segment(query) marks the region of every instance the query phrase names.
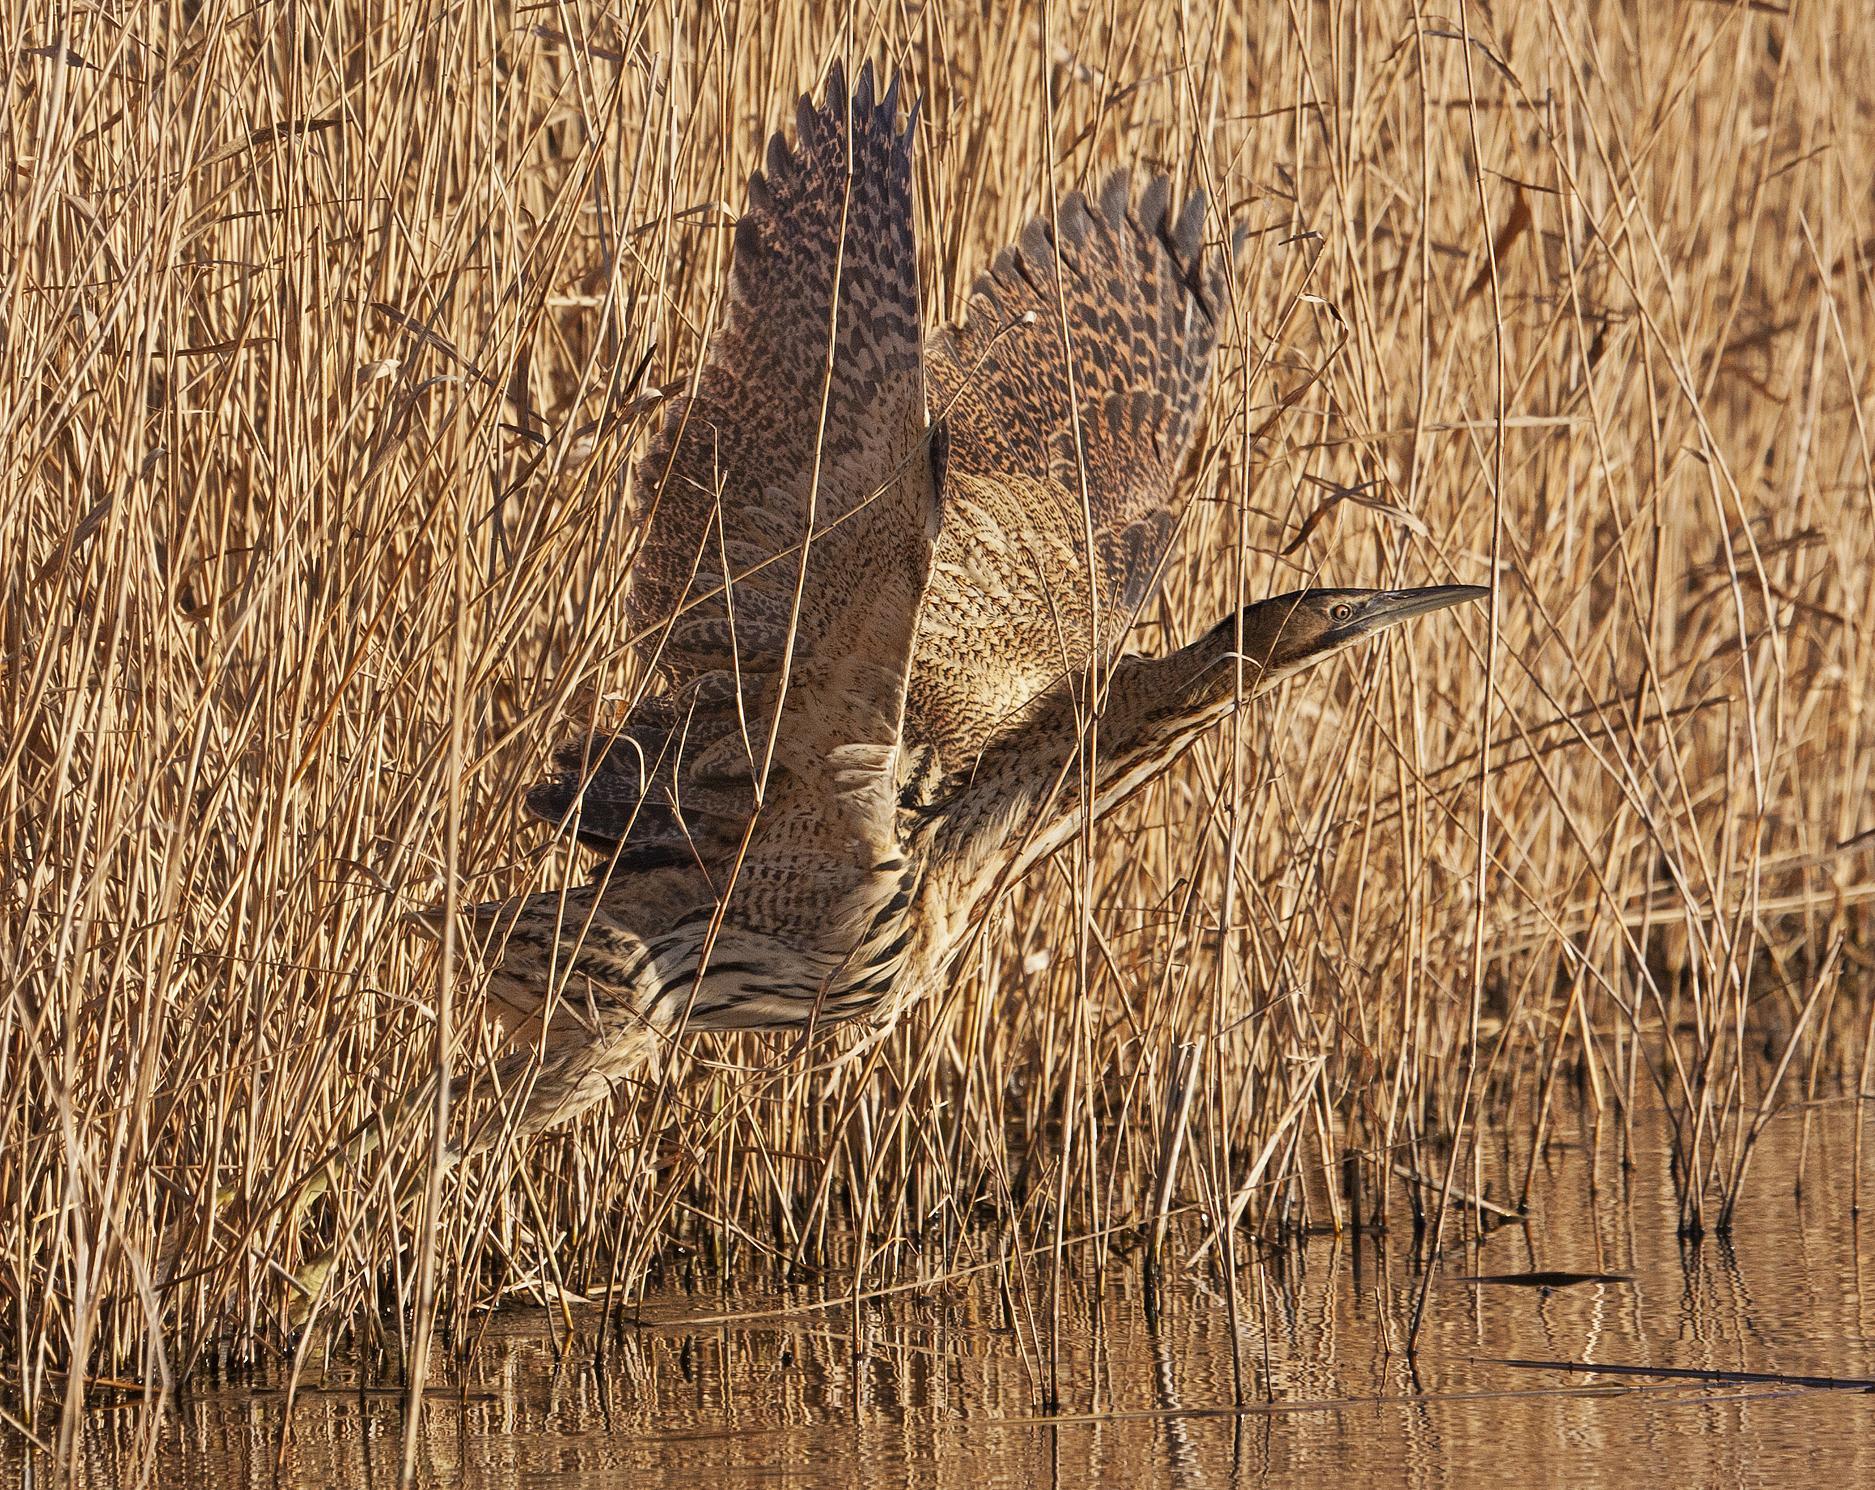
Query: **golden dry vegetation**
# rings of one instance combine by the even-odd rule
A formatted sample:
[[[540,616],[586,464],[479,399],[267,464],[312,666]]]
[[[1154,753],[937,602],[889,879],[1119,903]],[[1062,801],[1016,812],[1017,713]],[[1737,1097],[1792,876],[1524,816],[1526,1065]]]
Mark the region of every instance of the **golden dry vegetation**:
[[[819,6],[235,6],[209,1],[0,19],[7,159],[0,219],[0,1302],[5,1410],[43,1439],[72,1431],[89,1372],[149,1385],[285,1340],[291,1266],[340,1240],[316,1314],[366,1344],[396,1345],[424,1253],[441,1259],[437,1308],[462,1339],[492,1296],[634,1288],[673,1262],[866,1290],[1005,1259],[1044,1353],[1063,1256],[1098,1263],[1188,1214],[1201,1240],[1164,1260],[1233,1275],[1294,1228],[1478,1220],[1444,1193],[1515,1209],[1563,1102],[1618,1128],[1642,1106],[1672,1111],[1686,1225],[1726,1220],[1756,1121],[1772,1104],[1870,1083],[1868,898],[1875,893],[1870,347],[1875,44],[1856,4],[1251,5]],[[1268,697],[997,908],[954,990],[880,1041],[709,1040],[574,1129],[450,1175],[435,1213],[390,1202],[428,1142],[413,1130],[294,1222],[291,1196],[336,1146],[436,1065],[472,1069],[487,1048],[472,967],[446,969],[407,911],[564,882],[581,864],[518,804],[555,742],[633,686],[620,607],[635,540],[631,461],[707,337],[747,172],[833,56],[899,64],[921,100],[921,265],[937,315],[1029,214],[1121,163],[1170,170],[1249,231],[1188,522],[1143,648],[1189,638],[1237,601],[1309,583],[1494,582],[1495,603],[1413,628]],[[158,1252],[172,1236],[182,1282],[158,1289]]]

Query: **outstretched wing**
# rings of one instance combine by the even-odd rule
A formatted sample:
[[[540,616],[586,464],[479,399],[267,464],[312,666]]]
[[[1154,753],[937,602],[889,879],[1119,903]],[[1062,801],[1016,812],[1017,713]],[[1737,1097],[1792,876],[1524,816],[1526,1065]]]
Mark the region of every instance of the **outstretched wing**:
[[[916,607],[935,521],[932,478],[923,443],[927,424],[911,193],[911,135],[896,128],[898,82],[876,101],[869,63],[848,100],[839,66],[830,73],[824,103],[800,100],[793,147],[778,133],[749,184],[749,208],[737,224],[728,296],[693,396],[676,400],[637,473],[651,516],[635,566],[629,613],[660,671],[677,681],[736,666],[773,669],[793,629],[796,659],[865,636],[874,612],[896,610],[900,632]],[[891,652],[891,632],[872,650]]]
[[[1093,200],[1077,192],[1063,200],[1055,217],[1034,219],[974,285],[962,324],[935,334],[927,345],[935,412],[949,424],[950,446],[944,525],[921,620],[912,677],[910,734],[937,748],[946,771],[967,769],[990,736],[1015,725],[1048,687],[1099,652],[1109,658],[1154,584],[1181,511],[1176,484],[1201,410],[1225,294],[1225,256],[1204,250],[1202,195],[1173,210],[1169,182],[1155,177],[1134,202],[1127,174],[1119,172]]]
[[[530,807],[646,869],[688,859],[721,890],[734,870],[740,919],[786,923],[785,889],[806,904],[848,897],[895,848],[894,779],[912,642],[938,524],[938,470],[927,422],[911,194],[911,128],[897,129],[897,83],[877,98],[869,64],[849,96],[836,66],[821,103],[800,101],[793,145],[778,134],[749,186],[749,209],[737,224],[727,300],[693,393],[673,401],[662,430],[635,473],[648,524],[634,568],[628,612],[661,687],[637,708],[624,730],[563,749],[557,776],[530,794]]]

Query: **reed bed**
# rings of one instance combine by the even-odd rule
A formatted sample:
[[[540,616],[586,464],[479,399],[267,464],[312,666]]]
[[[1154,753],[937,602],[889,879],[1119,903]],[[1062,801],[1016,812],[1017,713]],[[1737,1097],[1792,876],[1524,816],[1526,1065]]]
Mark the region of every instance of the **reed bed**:
[[[421,1256],[437,1258],[434,1318],[461,1344],[494,1298],[630,1297],[664,1270],[811,1280],[855,1294],[997,1262],[1045,1360],[1060,1291],[1141,1241],[1157,1267],[1207,1266],[1227,1284],[1300,1229],[1419,1225],[1436,1240],[1521,1204],[1563,1103],[1619,1128],[1649,1105],[1671,1114],[1684,1229],[1727,1225],[1763,1116],[1793,1097],[1871,1086],[1868,908],[1875,890],[1869,325],[1875,41],[1853,2],[1387,6],[982,6],[237,6],[208,1],[107,11],[16,6],[0,22],[0,95],[12,150],[0,204],[0,1248],[0,1379],[14,1424],[68,1446],[98,1377],[161,1395],[192,1371],[293,1345],[287,1270],[338,1241],[313,1340],[394,1352],[416,1327]],[[953,989],[882,1038],[700,1040],[600,1115],[449,1176],[432,1213],[395,1203],[428,1148],[419,1132],[342,1175],[301,1221],[289,1201],[335,1146],[436,1068],[474,1069],[490,1052],[472,965],[447,969],[408,911],[562,883],[582,865],[518,804],[556,742],[633,688],[621,605],[636,535],[630,463],[705,343],[748,170],[832,57],[902,65],[922,102],[919,205],[928,307],[942,314],[1028,215],[1119,164],[1172,171],[1249,232],[1181,546],[1138,645],[1184,641],[1235,603],[1311,583],[1492,582],[1493,606],[1410,631],[1267,697],[995,909]]]

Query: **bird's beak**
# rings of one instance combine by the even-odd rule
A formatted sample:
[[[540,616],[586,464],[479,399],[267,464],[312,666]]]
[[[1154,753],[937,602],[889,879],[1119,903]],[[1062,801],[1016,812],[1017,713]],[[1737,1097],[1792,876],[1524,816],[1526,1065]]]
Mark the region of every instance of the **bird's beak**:
[[[1336,629],[1336,635],[1351,640],[1371,634],[1404,621],[1466,602],[1486,598],[1491,592],[1487,586],[1453,585],[1421,588],[1376,594],[1366,602],[1348,622]]]

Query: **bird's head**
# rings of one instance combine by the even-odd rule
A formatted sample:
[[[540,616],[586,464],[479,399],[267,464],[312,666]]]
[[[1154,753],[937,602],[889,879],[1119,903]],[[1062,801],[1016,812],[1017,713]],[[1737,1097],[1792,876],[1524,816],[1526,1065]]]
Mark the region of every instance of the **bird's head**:
[[[1222,661],[1241,656],[1248,668],[1256,669],[1255,691],[1261,691],[1402,621],[1489,595],[1487,587],[1458,585],[1401,590],[1313,589],[1290,592],[1249,606],[1241,612],[1241,644],[1237,643],[1239,616],[1227,616],[1211,634]]]

